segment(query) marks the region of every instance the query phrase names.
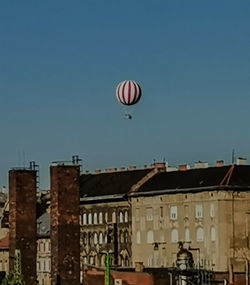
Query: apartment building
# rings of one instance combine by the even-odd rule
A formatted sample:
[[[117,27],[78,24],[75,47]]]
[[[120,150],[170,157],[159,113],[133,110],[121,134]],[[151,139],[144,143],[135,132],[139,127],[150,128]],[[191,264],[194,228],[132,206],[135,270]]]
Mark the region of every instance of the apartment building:
[[[178,242],[183,241],[186,247],[193,251],[195,262],[197,268],[213,269],[214,271],[223,272],[233,271],[238,272],[246,272],[246,256],[249,252],[250,217],[249,213],[250,207],[250,166],[233,165],[195,169],[181,169],[185,171],[166,172],[157,174],[135,191],[129,193],[132,204],[132,263],[142,262],[149,267],[174,266],[178,249]]]

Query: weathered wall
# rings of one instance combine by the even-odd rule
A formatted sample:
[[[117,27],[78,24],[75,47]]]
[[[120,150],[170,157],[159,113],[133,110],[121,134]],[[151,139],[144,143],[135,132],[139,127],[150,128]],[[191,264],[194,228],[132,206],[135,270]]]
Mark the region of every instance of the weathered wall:
[[[79,171],[80,173],[79,165],[65,165],[57,164],[50,167],[51,181],[51,254],[52,258],[51,263],[51,274],[52,284],[56,285],[60,278],[60,285],[79,285],[80,275],[80,246],[79,223]]]
[[[10,270],[13,269],[14,263],[15,249],[20,249],[21,253],[22,271],[26,285],[36,285],[36,254],[37,250],[36,239],[36,170],[11,170],[9,173],[9,201],[10,205],[9,210],[9,232],[10,238],[9,242],[10,250]]]

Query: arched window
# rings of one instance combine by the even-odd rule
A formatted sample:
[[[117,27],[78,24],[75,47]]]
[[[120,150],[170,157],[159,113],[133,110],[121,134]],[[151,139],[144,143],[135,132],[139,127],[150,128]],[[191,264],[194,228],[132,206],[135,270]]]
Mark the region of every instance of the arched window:
[[[128,233],[126,230],[124,233],[124,243],[127,244],[128,242]]]
[[[99,214],[99,224],[102,224],[103,222],[103,215],[101,211]]]
[[[87,224],[87,216],[85,212],[82,217],[82,224],[85,225]]]
[[[89,231],[88,236],[88,244],[91,245],[92,243],[92,235]]]
[[[211,205],[210,203],[210,216],[212,219],[215,215],[215,210],[213,202]]]
[[[92,224],[92,213],[89,213],[88,216],[88,224]]]
[[[103,244],[103,233],[101,231],[99,234],[99,243],[100,245]]]
[[[94,234],[94,244],[96,245],[98,242],[98,236],[96,232]]]
[[[108,212],[106,212],[105,215],[105,222],[108,223]]]
[[[125,211],[124,220],[124,222],[128,222],[128,211]]]
[[[124,243],[124,236],[123,231],[120,231],[120,243]]]
[[[190,232],[189,228],[186,228],[185,231],[185,241],[188,242],[190,241]]]
[[[94,224],[97,224],[98,223],[97,218],[97,213],[94,213]]]
[[[216,239],[216,233],[215,228],[213,225],[210,230],[210,233],[211,241],[215,241]]]
[[[123,213],[121,211],[119,214],[119,222],[122,223],[123,223]]]
[[[45,252],[49,252],[50,250],[50,243],[51,242],[47,241],[45,243]]]
[[[148,231],[147,234],[147,242],[148,244],[152,244],[154,241],[154,235],[153,231]]]
[[[136,243],[139,244],[141,243],[141,236],[140,231],[137,231],[136,236]]]
[[[116,223],[116,213],[115,210],[112,214],[112,223]]]
[[[177,229],[173,229],[171,232],[171,242],[173,243],[177,243],[179,241],[178,234],[178,230]]]
[[[201,242],[204,241],[204,232],[203,228],[199,227],[198,229],[197,227],[196,236],[197,242]]]
[[[83,236],[83,244],[86,245],[87,243],[87,235],[84,231]]]

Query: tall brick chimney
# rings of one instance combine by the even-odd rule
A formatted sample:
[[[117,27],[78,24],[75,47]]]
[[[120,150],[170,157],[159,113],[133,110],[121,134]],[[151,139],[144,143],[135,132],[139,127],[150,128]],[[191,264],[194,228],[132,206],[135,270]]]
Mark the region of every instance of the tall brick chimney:
[[[15,249],[19,249],[21,253],[21,269],[26,285],[36,285],[36,260],[37,248],[36,237],[37,233],[36,228],[36,183],[37,171],[29,169],[14,169],[9,171],[9,206],[10,204],[9,213],[9,230],[10,270],[14,270],[14,263]]]
[[[80,281],[80,247],[79,204],[80,199],[79,196],[79,186],[80,166],[77,164],[53,163],[50,168],[51,190],[51,209],[50,207],[51,218],[51,284],[54,285],[58,284],[63,285],[79,285]]]

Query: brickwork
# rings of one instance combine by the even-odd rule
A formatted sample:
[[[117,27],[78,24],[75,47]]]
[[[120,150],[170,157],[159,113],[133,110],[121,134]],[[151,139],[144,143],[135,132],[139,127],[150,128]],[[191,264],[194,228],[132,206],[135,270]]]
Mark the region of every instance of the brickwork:
[[[70,285],[79,285],[80,275],[80,251],[79,216],[79,165],[67,165],[57,164],[50,167],[51,189],[51,254],[52,258],[51,263],[51,284]]]
[[[9,229],[10,261],[10,270],[13,270],[14,263],[15,249],[20,249],[21,253],[21,266],[26,285],[36,285],[36,254],[37,250],[36,239],[36,170],[11,170],[9,173],[9,201],[10,205],[9,214]]]

